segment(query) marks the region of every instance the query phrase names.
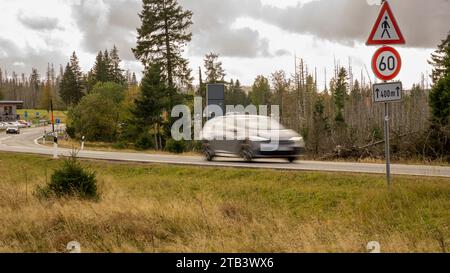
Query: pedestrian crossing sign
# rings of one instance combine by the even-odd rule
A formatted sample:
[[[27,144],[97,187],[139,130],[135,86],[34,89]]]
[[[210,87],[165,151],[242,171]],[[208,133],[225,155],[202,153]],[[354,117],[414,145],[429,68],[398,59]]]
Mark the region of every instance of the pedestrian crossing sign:
[[[383,45],[404,44],[406,43],[405,39],[402,33],[394,16],[391,8],[388,2],[389,1],[385,1],[381,8],[380,13],[374,26],[372,30],[369,38],[366,44],[369,45]]]

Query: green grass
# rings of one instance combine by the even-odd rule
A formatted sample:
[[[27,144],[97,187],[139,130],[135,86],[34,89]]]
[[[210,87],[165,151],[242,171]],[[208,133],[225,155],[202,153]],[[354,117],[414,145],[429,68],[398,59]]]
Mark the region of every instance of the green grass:
[[[441,178],[394,177],[394,191],[387,191],[383,176],[220,168],[188,167],[160,165],[130,164],[83,161],[84,165],[97,172],[102,199],[98,202],[75,200],[55,200],[39,201],[31,194],[36,185],[43,185],[60,163],[46,157],[0,153],[0,170],[3,178],[0,184],[0,252],[62,252],[68,242],[75,240],[80,242],[84,252],[365,252],[368,241],[379,241],[383,252],[450,252],[450,180]]]
[[[21,119],[25,119],[25,115],[24,117],[25,112],[28,112],[28,119],[29,121],[33,121],[46,120],[51,120],[51,114],[50,112],[46,110],[28,109],[19,109],[21,110],[17,110],[17,114],[20,115]],[[67,112],[65,111],[54,111],[54,114],[55,120],[59,118],[61,121],[61,123],[65,123],[67,119]],[[38,111],[39,113],[39,117],[35,116]]]

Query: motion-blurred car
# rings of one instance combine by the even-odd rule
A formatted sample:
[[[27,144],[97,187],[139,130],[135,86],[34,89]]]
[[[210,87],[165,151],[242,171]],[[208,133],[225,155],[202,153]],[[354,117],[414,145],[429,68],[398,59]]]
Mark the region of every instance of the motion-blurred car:
[[[206,160],[211,161],[217,156],[239,156],[247,161],[251,161],[255,158],[285,158],[290,162],[296,161],[303,151],[304,153],[305,144],[303,138],[297,133],[284,127],[274,119],[266,116],[233,114],[215,118],[206,123],[201,133],[203,145],[203,153]]]
[[[6,130],[6,134],[20,134],[20,128],[17,126],[8,126]]]

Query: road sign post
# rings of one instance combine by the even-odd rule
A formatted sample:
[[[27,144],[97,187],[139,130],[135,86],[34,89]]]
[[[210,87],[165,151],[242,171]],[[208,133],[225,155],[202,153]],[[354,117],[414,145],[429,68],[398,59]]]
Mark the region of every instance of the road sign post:
[[[386,168],[386,176],[388,187],[390,190],[391,188],[391,179],[390,158],[390,137],[389,116],[389,104],[390,103],[386,102],[384,103],[385,107],[385,116],[384,120],[385,141],[385,148]]]
[[[372,59],[372,69],[376,77],[383,81],[383,84],[373,84],[373,99],[374,103],[384,103],[384,126],[385,148],[386,170],[386,176],[388,187],[390,190],[392,186],[391,179],[390,150],[390,124],[389,103],[403,100],[402,82],[387,82],[397,77],[401,69],[402,63],[400,55],[395,49],[385,45],[401,44],[405,44],[406,41],[399,27],[388,1],[383,1],[380,12],[366,44],[369,45],[384,45],[376,51]]]
[[[400,82],[393,82],[389,83],[385,82],[381,84],[373,84],[373,99],[374,103],[384,103],[384,117],[385,147],[386,169],[386,177],[389,189],[391,187],[391,178],[390,155],[390,122],[389,103],[394,102],[401,101],[403,96],[402,83]]]

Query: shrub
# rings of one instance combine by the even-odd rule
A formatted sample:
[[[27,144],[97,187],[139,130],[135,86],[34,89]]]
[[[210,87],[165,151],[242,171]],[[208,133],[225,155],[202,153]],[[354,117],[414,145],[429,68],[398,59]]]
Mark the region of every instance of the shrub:
[[[113,144],[113,148],[118,149],[125,149],[129,147],[127,146],[129,146],[127,142],[123,141],[118,141],[120,142],[117,142]]]
[[[75,128],[70,126],[67,126],[66,128],[66,132],[69,137],[73,139],[75,139],[76,135]]]
[[[125,92],[123,86],[111,83],[107,83],[103,84],[97,84],[91,92],[82,98],[79,104],[69,110],[68,115],[68,124],[73,127],[78,137],[84,136],[91,141],[113,142],[117,140],[118,133],[120,125],[127,111],[125,105],[122,100]]]
[[[203,149],[203,145],[202,141],[198,141],[192,140],[193,141],[188,141],[186,145],[186,151],[199,152],[201,152]]]
[[[138,137],[135,143],[136,148],[143,150],[147,150],[154,147],[153,139],[149,132],[144,132]]]
[[[166,150],[171,153],[178,153],[176,154],[182,153],[184,152],[186,148],[186,144],[185,141],[176,141],[172,139],[171,139],[167,141],[166,146]]]
[[[39,187],[36,192],[38,196],[47,198],[54,197],[60,198],[63,197],[76,197],[84,199],[98,199],[99,195],[97,191],[96,173],[85,169],[78,161],[74,152],[71,157],[65,160],[61,169],[57,170],[52,174],[50,183],[43,188]]]

